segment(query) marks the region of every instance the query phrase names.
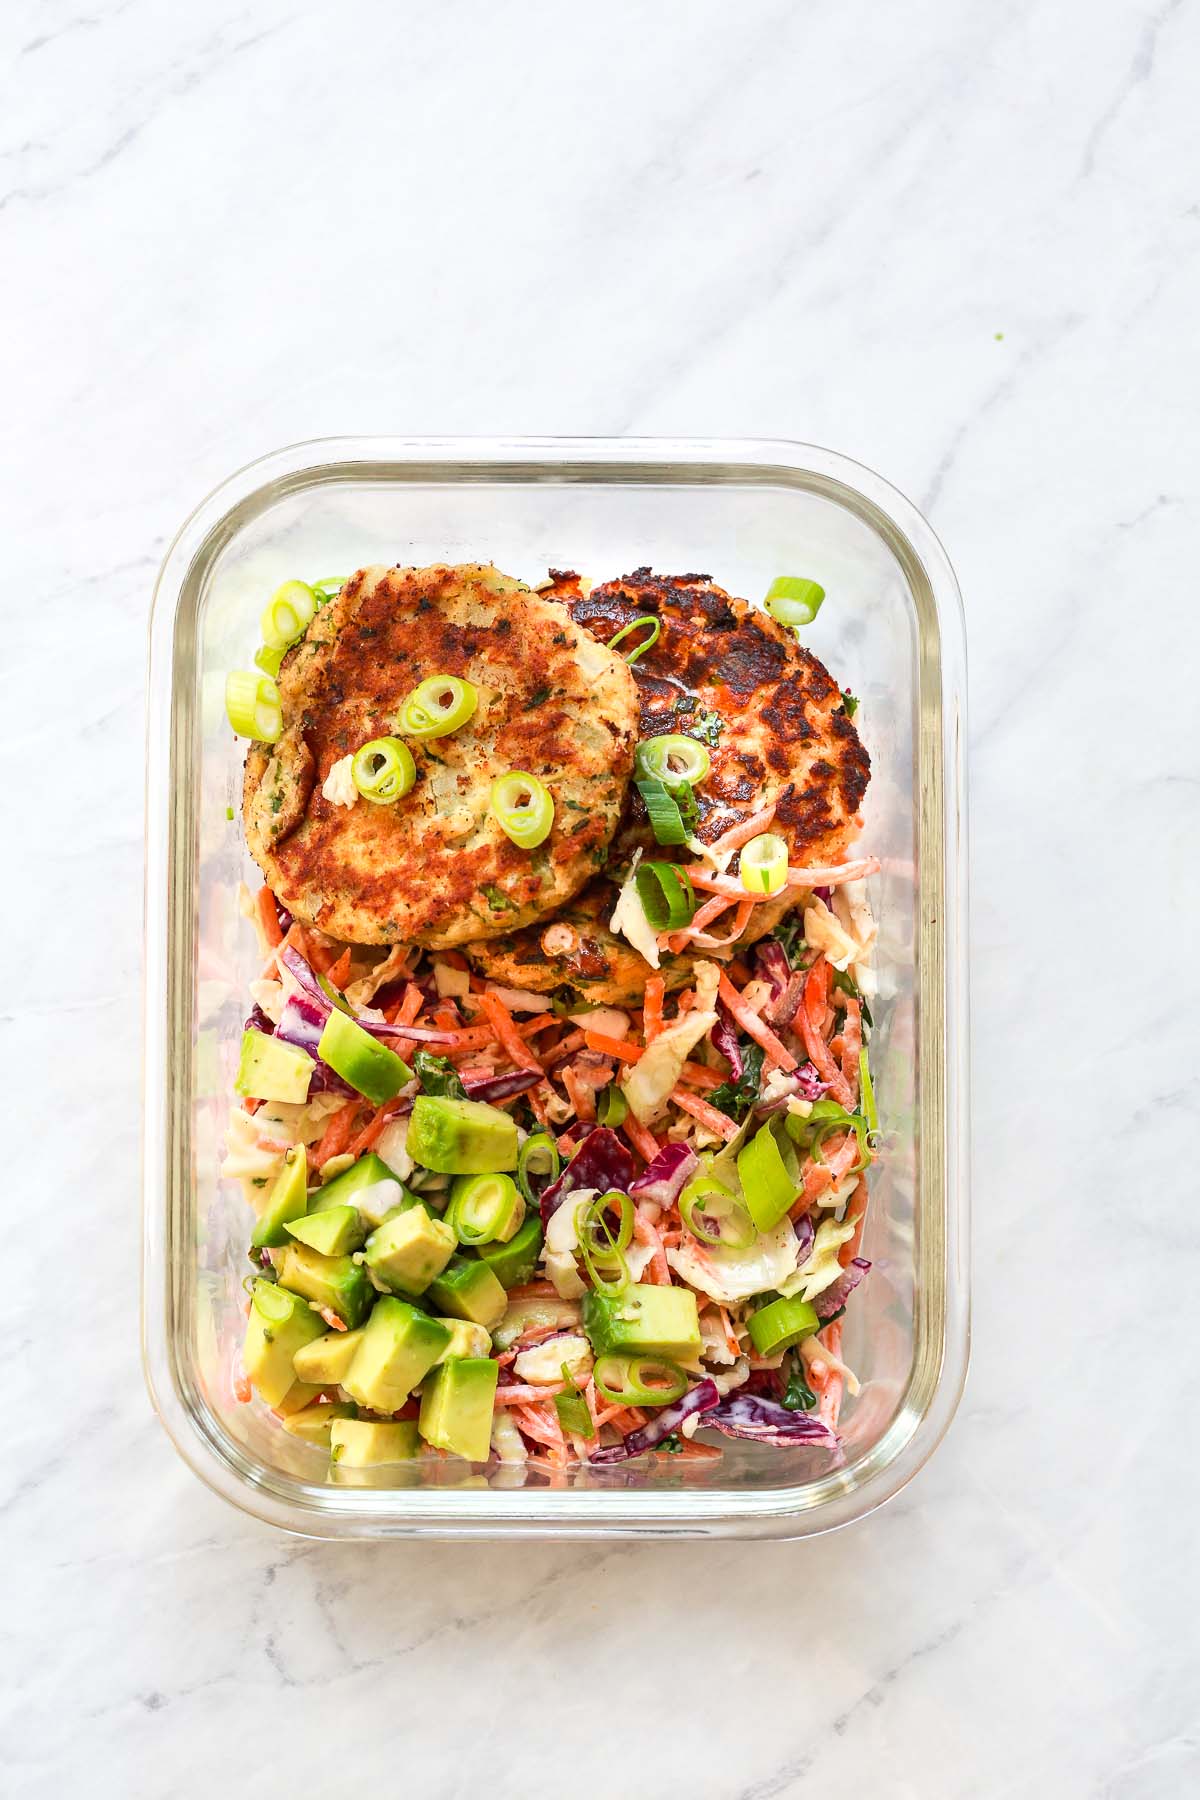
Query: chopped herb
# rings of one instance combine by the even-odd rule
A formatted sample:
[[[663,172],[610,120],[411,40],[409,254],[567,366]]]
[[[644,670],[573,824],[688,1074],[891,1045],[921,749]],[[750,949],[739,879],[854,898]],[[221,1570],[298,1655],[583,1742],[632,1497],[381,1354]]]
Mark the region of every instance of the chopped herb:
[[[671,1455],[681,1454],[683,1449],[683,1443],[678,1433],[671,1433],[663,1439],[657,1447],[661,1451]]]
[[[500,888],[493,884],[487,884],[479,890],[487,901],[490,908],[494,911],[514,911],[518,910],[515,904]]]
[[[550,697],[552,690],[549,686],[544,686],[536,691],[530,698],[528,704],[532,707],[538,706],[542,704]]]
[[[252,1178],[252,1185],[260,1188],[266,1186],[266,1178],[262,1177]]]
[[[423,1092],[427,1095],[453,1099],[466,1099],[466,1090],[457,1072],[448,1059],[429,1052],[417,1050],[412,1058],[413,1068]]]
[[[742,1118],[758,1098],[761,1087],[764,1052],[761,1046],[751,1043],[743,1052],[743,1074],[737,1081],[726,1082],[709,1094],[708,1102],[735,1119]]]
[[[859,700],[848,690],[842,690],[843,710],[847,718],[854,718],[859,706]]]
[[[676,702],[674,710],[683,733],[713,748],[718,742],[725,723],[719,714],[705,710],[695,695],[686,695]]]
[[[801,915],[794,915],[791,920],[783,922],[776,929],[774,936],[783,949],[790,963],[794,963],[797,951],[806,948],[803,933],[803,921]]]
[[[233,821],[235,816],[233,806],[226,806],[226,817],[227,821]]]
[[[782,1404],[788,1409],[808,1411],[817,1407],[817,1396],[807,1383],[805,1366],[802,1356],[797,1352],[792,1355],[790,1371],[782,1400]]]
[[[281,791],[277,790],[272,793],[270,802],[272,814],[276,814],[282,809],[283,799]]]
[[[833,987],[859,1001],[864,1023],[870,1028],[873,1024],[870,1009],[858,986],[848,971],[844,972],[835,970],[833,977]]]

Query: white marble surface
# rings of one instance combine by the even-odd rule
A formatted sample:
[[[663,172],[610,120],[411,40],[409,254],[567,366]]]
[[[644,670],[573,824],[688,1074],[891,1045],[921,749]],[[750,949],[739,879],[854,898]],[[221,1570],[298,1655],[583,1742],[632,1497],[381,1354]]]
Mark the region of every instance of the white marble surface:
[[[3,1090],[6,1129],[3,1792],[40,1800],[249,1795],[280,1779],[302,1792],[767,1800],[806,1793],[982,1800],[1025,1795],[1156,1800],[1200,1792],[1195,1302],[1198,497],[1199,8],[1195,0],[987,1],[552,3],[10,0],[0,22],[8,94],[0,118],[6,636],[0,678],[5,820]],[[833,445],[877,467],[928,509],[955,560],[967,600],[973,684],[976,1323],[973,1368],[959,1418],[933,1462],[898,1501],[860,1527],[806,1545],[334,1547],[288,1540],[223,1508],[179,1463],[150,1412],[137,1363],[139,1020],[144,629],[154,570],[179,520],[226,471],[283,442],[342,431],[779,434]]]

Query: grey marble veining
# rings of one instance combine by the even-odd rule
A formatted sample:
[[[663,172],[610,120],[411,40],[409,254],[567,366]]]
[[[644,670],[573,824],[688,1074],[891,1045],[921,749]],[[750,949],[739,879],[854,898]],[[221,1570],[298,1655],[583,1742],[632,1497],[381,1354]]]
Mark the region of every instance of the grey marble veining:
[[[5,594],[11,617],[0,665],[7,959],[0,1010],[6,1157],[3,1717],[3,1792],[156,1800],[260,1793],[265,1769],[314,1794],[391,1791],[749,1800],[841,1791],[918,1800],[1173,1800],[1200,1790],[1195,1306],[1197,945],[1200,186],[1200,10],[1194,2],[772,3],[344,5],[14,0],[0,21],[8,94],[0,116]],[[972,670],[975,1101],[975,1353],[960,1417],[931,1465],[893,1505],[855,1529],[803,1545],[331,1546],[289,1541],[224,1509],[177,1462],[145,1401],[137,1355],[140,853],[145,624],[154,571],[179,520],[230,468],[291,439],[365,430],[739,433],[826,442],[877,468],[928,509],[956,564],[966,599]]]

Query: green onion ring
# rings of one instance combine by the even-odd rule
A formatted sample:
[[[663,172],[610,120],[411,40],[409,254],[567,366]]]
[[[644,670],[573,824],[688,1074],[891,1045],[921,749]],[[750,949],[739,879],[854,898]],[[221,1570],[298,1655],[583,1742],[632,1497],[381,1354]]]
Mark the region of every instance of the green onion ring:
[[[232,671],[226,678],[225,700],[227,717],[235,733],[265,743],[274,743],[282,733],[282,713],[279,692],[274,680],[265,674],[252,671]]]
[[[313,589],[303,582],[294,580],[283,583],[275,592],[264,611],[261,620],[262,635],[268,647],[286,649],[302,635],[317,611],[317,598]]]
[[[508,1174],[490,1173],[459,1178],[454,1182],[450,1201],[445,1216],[463,1247],[474,1247],[497,1240],[505,1241],[513,1236],[524,1220],[525,1204],[516,1184]]]
[[[707,749],[693,738],[680,734],[668,734],[641,741],[637,747],[636,762],[640,772],[663,782],[669,790],[679,783],[686,782],[693,786],[704,780],[711,767],[711,758]]]
[[[627,654],[625,660],[631,666],[657,642],[661,633],[661,623],[655,615],[642,615],[621,628],[608,642],[608,648],[615,649],[622,640],[641,626],[652,626],[651,634]]]
[[[445,674],[437,674],[423,680],[404,700],[400,713],[399,728],[406,735],[423,740],[447,736],[461,728],[474,714],[478,705],[478,691],[470,681]]]
[[[537,1205],[543,1189],[557,1180],[561,1169],[561,1157],[554,1139],[547,1132],[539,1132],[525,1139],[518,1150],[517,1182],[528,1205]],[[539,1188],[534,1186],[534,1178],[542,1175],[546,1177]]]
[[[656,842],[667,845],[684,845],[688,835],[679,806],[662,781],[654,777],[648,777],[634,782],[645,803]]]
[[[653,931],[676,930],[691,923],[696,910],[696,899],[690,878],[684,868],[661,861],[642,861],[635,872],[635,889]]]
[[[668,1404],[680,1398],[687,1389],[689,1379],[675,1363],[656,1357],[610,1354],[601,1357],[596,1363],[593,1374],[596,1392],[610,1404],[639,1406]]]
[[[554,821],[555,811],[553,799],[548,789],[536,777],[520,771],[511,771],[497,778],[492,785],[490,795],[490,809],[494,818],[511,841],[525,849],[535,848],[549,836]]]
[[[825,597],[825,591],[818,583],[802,578],[783,576],[772,582],[764,602],[766,611],[779,622],[792,628],[808,625],[814,621]]]
[[[787,883],[789,850],[787,842],[780,836],[771,832],[763,832],[747,841],[740,851],[739,870],[743,887],[750,893],[770,895],[779,892]]]
[[[404,797],[411,790],[416,778],[415,764],[409,747],[399,739],[389,737],[372,740],[362,746],[354,755],[351,772],[354,785],[361,796],[375,804],[390,804]]]

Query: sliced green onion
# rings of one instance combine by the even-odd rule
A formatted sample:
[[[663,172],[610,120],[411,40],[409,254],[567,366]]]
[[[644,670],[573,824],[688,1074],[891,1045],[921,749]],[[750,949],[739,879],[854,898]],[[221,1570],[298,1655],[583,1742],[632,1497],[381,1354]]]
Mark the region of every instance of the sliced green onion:
[[[256,653],[254,659],[256,665],[274,680],[278,675],[286,648],[273,647],[269,645],[262,645]]]
[[[681,1192],[678,1204],[686,1229],[701,1243],[710,1248],[744,1249],[753,1244],[758,1234],[754,1221],[746,1207],[732,1192],[710,1176],[700,1175],[692,1179]]]
[[[847,718],[853,719],[859,708],[859,699],[848,690],[842,690],[843,712]]]
[[[785,1123],[789,1136],[804,1145],[805,1152],[819,1162],[824,1162],[823,1144],[831,1136],[853,1130],[858,1143],[859,1160],[846,1174],[859,1174],[873,1161],[873,1152],[869,1140],[868,1120],[861,1114],[851,1113],[834,1101],[822,1099],[813,1103],[810,1113],[804,1117],[789,1115]]]
[[[478,691],[472,683],[461,678],[440,674],[426,678],[407,696],[401,708],[399,728],[405,735],[422,739],[431,739],[446,736],[460,729],[474,714],[478,705]]]
[[[527,1204],[536,1205],[544,1188],[556,1181],[561,1170],[561,1158],[554,1139],[548,1133],[540,1132],[525,1139],[518,1150],[517,1181]]]
[[[579,1225],[579,1251],[594,1289],[601,1293],[613,1295],[622,1292],[629,1282],[629,1269],[624,1253],[633,1237],[634,1207],[628,1195],[614,1190],[591,1200]],[[619,1222],[615,1233],[607,1215],[614,1205],[618,1210]]]
[[[679,1399],[687,1391],[688,1377],[675,1363],[662,1359],[609,1353],[595,1363],[594,1378],[596,1392],[610,1404],[633,1406],[664,1405]]]
[[[564,1363],[562,1367],[563,1378],[569,1383],[566,1391],[555,1396],[555,1406],[559,1421],[564,1430],[588,1439],[595,1437],[595,1430],[585,1397],[571,1377],[568,1365]]]
[[[678,929],[689,924],[696,911],[696,899],[690,878],[684,869],[665,861],[640,862],[635,875],[635,888],[651,928],[656,932]]]
[[[554,802],[549,791],[540,780],[524,772],[512,771],[493,781],[490,796],[490,809],[497,822],[508,837],[521,848],[532,849],[544,842],[551,830],[555,815]]]
[[[601,1090],[597,1102],[597,1117],[599,1123],[613,1129],[618,1129],[628,1115],[628,1105],[625,1096],[618,1084],[614,1081]]]
[[[508,1242],[524,1222],[525,1202],[511,1176],[501,1173],[489,1173],[460,1177],[453,1182],[446,1218],[462,1246],[472,1247],[493,1242]]]
[[[303,582],[294,580],[283,583],[276,591],[262,614],[261,623],[262,635],[268,647],[285,649],[301,636],[317,611],[317,597],[313,589]]]
[[[711,768],[711,758],[704,746],[691,737],[678,734],[670,734],[641,741],[637,747],[635,759],[641,773],[661,780],[670,790],[681,781],[694,785],[702,781]]]
[[[769,895],[779,891],[787,884],[789,847],[782,837],[770,832],[764,832],[749,840],[741,849],[739,868],[743,887],[749,892]]]
[[[279,693],[275,682],[267,675],[250,671],[233,671],[226,678],[225,702],[228,720],[236,734],[267,743],[274,743],[282,732],[282,715]]]
[[[794,1345],[803,1338],[812,1335],[820,1329],[822,1322],[812,1306],[798,1297],[786,1298],[780,1297],[750,1315],[747,1323],[751,1341],[760,1356],[771,1356]]]
[[[642,615],[621,628],[608,643],[608,648],[614,649],[631,633],[646,625],[652,628],[649,636],[626,655],[625,661],[631,666],[657,642],[661,633],[661,624],[658,618],[653,615]]]
[[[389,737],[372,740],[361,747],[354,755],[351,772],[355,788],[366,799],[378,805],[390,804],[404,797],[411,790],[416,778],[415,764],[409,747],[399,739]]]
[[[346,577],[325,578],[310,584],[314,593],[318,599],[318,605],[326,603],[332,599],[338,594],[345,583]]]
[[[791,1410],[813,1410],[818,1404],[818,1398],[807,1382],[805,1365],[801,1354],[792,1354],[791,1367],[781,1404]]]
[[[737,1153],[737,1169],[746,1205],[756,1226],[762,1233],[774,1229],[786,1215],[795,1201],[801,1186],[794,1150],[786,1140],[781,1144],[771,1124],[767,1122]]]
[[[634,781],[645,802],[656,841],[668,845],[684,845],[688,835],[679,806],[662,781],[654,776]]]
[[[859,1053],[859,1065],[860,1087],[863,1111],[865,1115],[869,1133],[873,1136],[879,1132],[879,1121],[866,1047],[862,1046]]]
[[[782,624],[793,628],[811,624],[816,617],[825,597],[825,590],[817,583],[807,579],[784,576],[772,582],[765,600],[765,607],[768,613]]]

